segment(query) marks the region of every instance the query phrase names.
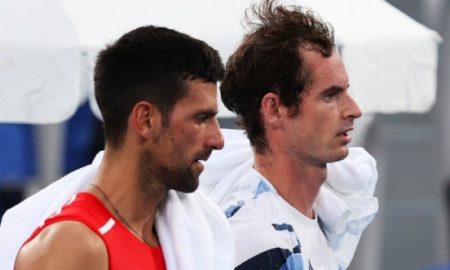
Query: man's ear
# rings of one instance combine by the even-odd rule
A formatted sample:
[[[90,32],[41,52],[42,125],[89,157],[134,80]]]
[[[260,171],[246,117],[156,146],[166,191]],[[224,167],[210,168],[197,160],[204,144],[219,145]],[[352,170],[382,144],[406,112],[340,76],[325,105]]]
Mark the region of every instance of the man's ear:
[[[286,110],[287,108],[280,103],[280,98],[278,97],[280,96],[275,93],[270,92],[266,94],[262,97],[260,110],[263,122],[267,124],[265,125],[279,126],[280,122],[280,121],[286,114]]]
[[[156,106],[149,102],[141,101],[134,106],[130,115],[130,121],[132,127],[139,136],[144,139],[148,139],[153,138],[154,133],[159,131],[161,127],[162,122],[162,118],[161,114],[159,110]]]

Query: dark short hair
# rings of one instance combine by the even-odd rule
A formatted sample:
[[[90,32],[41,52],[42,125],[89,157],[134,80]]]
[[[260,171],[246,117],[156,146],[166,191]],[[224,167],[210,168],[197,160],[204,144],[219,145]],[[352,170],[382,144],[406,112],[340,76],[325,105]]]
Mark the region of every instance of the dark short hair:
[[[334,45],[334,36],[332,27],[324,22],[311,11],[298,6],[277,6],[275,0],[265,0],[258,6],[254,4],[247,14],[247,23],[251,30],[244,38],[238,48],[230,57],[226,65],[225,76],[220,88],[222,99],[226,107],[238,115],[238,122],[246,131],[251,143],[258,152],[263,153],[267,145],[264,126],[261,119],[260,108],[262,97],[269,92],[278,94],[283,105],[289,108],[291,116],[299,114],[299,105],[301,101],[301,95],[310,81],[309,71],[305,68],[301,51],[302,46],[307,46],[322,53],[326,57],[331,56]],[[257,21],[252,21],[251,15],[255,16]]]
[[[127,33],[114,43],[99,53],[94,71],[95,95],[103,118],[106,141],[114,147],[121,146],[126,132],[128,117],[135,105],[141,101],[148,101],[154,104],[159,109],[163,116],[163,124],[167,125],[170,113],[177,101],[184,97],[187,92],[186,82],[191,80],[200,79],[206,82],[215,83],[223,79],[224,69],[218,52],[204,42],[173,30],[162,27],[150,26],[143,26]]]

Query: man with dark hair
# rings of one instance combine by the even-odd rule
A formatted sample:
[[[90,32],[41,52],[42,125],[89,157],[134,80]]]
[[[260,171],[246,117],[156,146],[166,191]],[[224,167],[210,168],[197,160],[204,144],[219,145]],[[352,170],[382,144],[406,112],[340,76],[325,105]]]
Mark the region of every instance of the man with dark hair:
[[[253,170],[241,180],[242,188],[231,194],[222,203],[233,231],[236,245],[236,269],[337,269],[342,268],[336,261],[321,227],[321,222],[313,208],[320,189],[327,176],[327,164],[344,159],[349,153],[347,145],[351,140],[349,133],[353,128],[353,121],[361,116],[361,111],[348,92],[349,81],[341,59],[335,48],[332,29],[311,12],[298,6],[281,6],[270,0],[253,7],[252,11],[259,21],[249,23],[254,28],[244,39],[227,64],[224,79],[220,87],[222,99],[227,108],[236,113],[251,142],[254,154]]]
[[[136,29],[126,34],[99,54],[95,69],[95,94],[103,117],[106,141],[104,156],[98,171],[88,187],[78,194],[58,212],[49,218],[34,232],[21,249],[16,259],[15,269],[165,269],[165,261],[154,225],[158,209],[168,195],[169,190],[191,192],[197,189],[199,175],[203,169],[202,160],[207,160],[213,150],[222,148],[224,143],[217,120],[216,82],[222,79],[224,70],[218,53],[204,42],[163,27],[146,26]]]

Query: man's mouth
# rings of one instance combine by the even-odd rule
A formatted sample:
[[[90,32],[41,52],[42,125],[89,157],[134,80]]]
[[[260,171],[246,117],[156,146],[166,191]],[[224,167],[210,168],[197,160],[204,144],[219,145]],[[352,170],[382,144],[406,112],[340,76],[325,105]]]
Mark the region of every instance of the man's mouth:
[[[199,163],[203,164],[206,160],[208,160],[212,152],[213,151],[210,150],[206,151],[196,156],[196,160],[195,158],[194,163]]]
[[[350,143],[352,139],[351,135],[350,134],[350,133],[353,129],[353,127],[350,127],[343,129],[339,132],[338,133],[338,137],[342,138],[346,144]]]
[[[350,136],[349,134],[353,129],[353,127],[349,127],[344,129],[343,129],[340,131],[338,133],[339,136]]]

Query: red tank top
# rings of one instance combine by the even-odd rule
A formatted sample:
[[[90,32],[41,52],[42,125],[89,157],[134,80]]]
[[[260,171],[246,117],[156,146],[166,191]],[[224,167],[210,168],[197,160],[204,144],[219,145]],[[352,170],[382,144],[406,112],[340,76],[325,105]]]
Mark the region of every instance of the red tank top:
[[[102,238],[107,248],[109,268],[111,270],[145,270],[166,270],[161,247],[152,247],[147,245],[130,232],[123,224],[112,215],[104,205],[100,202],[98,198],[91,194],[82,192],[75,195],[61,210],[61,211],[50,217],[39,227],[35,230],[31,236],[25,243],[29,242],[41,232],[46,227],[51,224],[62,221],[78,221],[86,225],[93,231]]]

